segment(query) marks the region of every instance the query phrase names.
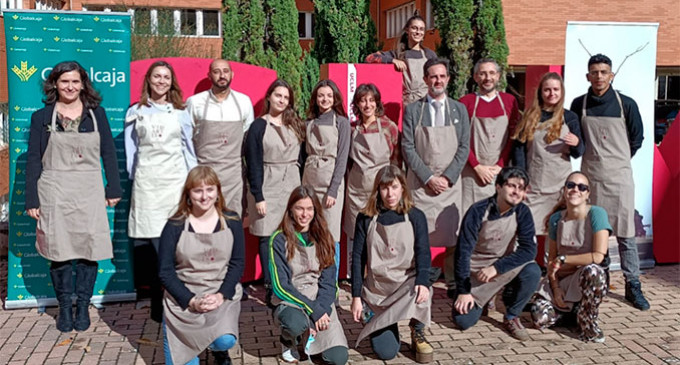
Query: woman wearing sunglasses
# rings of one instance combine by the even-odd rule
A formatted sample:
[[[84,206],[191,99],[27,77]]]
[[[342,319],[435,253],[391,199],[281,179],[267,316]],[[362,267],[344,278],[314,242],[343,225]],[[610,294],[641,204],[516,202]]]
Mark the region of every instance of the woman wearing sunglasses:
[[[579,331],[579,338],[586,342],[604,343],[605,337],[597,323],[599,306],[607,292],[607,275],[604,266],[607,261],[608,239],[612,231],[606,210],[588,203],[590,194],[589,179],[583,173],[576,171],[568,176],[559,201],[547,223],[549,255],[548,275],[540,284],[531,312],[534,326],[540,329],[552,326],[564,314],[575,313]]]

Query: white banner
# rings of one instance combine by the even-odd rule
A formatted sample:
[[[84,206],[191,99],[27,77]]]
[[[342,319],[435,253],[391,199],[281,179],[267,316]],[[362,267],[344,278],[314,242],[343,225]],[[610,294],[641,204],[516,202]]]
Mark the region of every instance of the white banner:
[[[588,61],[591,55],[600,53],[609,57],[613,64],[612,70],[617,73],[612,85],[619,92],[635,100],[638,106],[643,120],[644,134],[643,144],[632,160],[632,164],[635,187],[635,207],[641,218],[646,237],[652,237],[652,186],[654,150],[654,111],[657,37],[658,23],[577,22],[568,22],[566,34],[565,67],[565,107],[570,106],[573,99],[585,93],[590,86],[586,78]],[[581,163],[580,159],[574,162],[574,168],[578,169]],[[636,222],[636,230],[639,230],[639,222]]]
[[[357,86],[357,72],[356,68],[354,64],[347,64],[347,95],[346,106],[349,122],[355,122],[358,116],[354,115],[352,106],[352,102],[354,97]]]

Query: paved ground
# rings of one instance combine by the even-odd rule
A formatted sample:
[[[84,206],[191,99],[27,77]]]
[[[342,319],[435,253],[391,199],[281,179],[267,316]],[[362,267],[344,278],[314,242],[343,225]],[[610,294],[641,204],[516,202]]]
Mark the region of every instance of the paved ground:
[[[612,274],[612,290],[600,309],[601,326],[607,336],[605,344],[586,344],[578,340],[575,334],[564,328],[541,331],[530,329],[532,340],[522,343],[509,337],[500,329],[501,313],[494,311],[465,333],[455,329],[450,317],[451,304],[440,283],[435,284],[435,298],[428,338],[435,348],[435,362],[439,364],[582,364],[598,363],[621,364],[680,364],[680,265],[661,266],[648,270],[642,278],[644,289],[652,305],[651,311],[639,312],[623,301],[623,281],[620,273]],[[55,327],[56,308],[48,308],[46,313],[38,313],[37,309],[0,310],[0,364],[164,364],[159,325],[148,319],[148,300],[135,303],[109,304],[100,309],[91,307],[92,326],[87,332],[62,334]],[[256,286],[250,288],[252,297],[243,303],[241,322],[241,354],[236,354],[247,364],[276,364],[279,352],[278,331],[272,324],[271,313],[261,302],[263,288]],[[342,291],[340,316],[349,342],[353,344],[362,326],[352,322],[349,310],[349,295],[345,286]],[[368,344],[365,340],[359,348],[350,350],[350,362],[354,364],[379,364],[384,363],[374,358]],[[415,361],[404,342],[400,355],[387,364],[409,364]],[[5,298],[7,261],[3,258],[0,262],[0,295]],[[407,323],[402,322],[402,340],[407,340]],[[204,352],[201,363],[206,363]]]

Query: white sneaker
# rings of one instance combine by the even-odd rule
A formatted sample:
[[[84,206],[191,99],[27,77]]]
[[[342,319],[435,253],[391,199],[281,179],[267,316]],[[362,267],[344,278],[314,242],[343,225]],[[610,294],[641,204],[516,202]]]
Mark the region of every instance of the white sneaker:
[[[289,348],[282,344],[281,347],[282,347],[282,351],[281,358],[284,362],[289,363],[298,363],[300,358],[300,356],[297,350],[297,348],[293,347]]]

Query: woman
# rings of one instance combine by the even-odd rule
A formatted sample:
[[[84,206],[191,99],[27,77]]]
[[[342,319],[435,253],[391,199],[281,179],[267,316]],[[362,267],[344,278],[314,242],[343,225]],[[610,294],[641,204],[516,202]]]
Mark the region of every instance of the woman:
[[[576,114],[564,108],[564,87],[562,79],[559,74],[552,72],[544,74],[537,89],[536,96],[530,109],[525,113],[514,134],[513,157],[515,165],[526,170],[532,182],[531,187],[527,194],[526,202],[532,212],[536,233],[539,237],[539,256],[545,251],[544,239],[547,233],[544,229],[546,220],[550,211],[560,197],[562,185],[566,178],[572,171],[570,157],[577,158],[583,154],[585,148],[581,134],[579,120]]]
[[[403,102],[404,106],[425,97],[427,93],[427,87],[424,81],[423,67],[426,61],[437,57],[436,53],[422,44],[425,36],[426,27],[424,19],[420,15],[416,14],[407,20],[402,34],[394,49],[385,53],[379,52],[370,55],[366,58],[366,62],[371,63],[393,63],[396,70],[403,73]]]
[[[563,188],[560,200],[546,225],[549,233],[549,260],[548,275],[541,283],[531,310],[535,328],[544,328],[552,326],[563,313],[575,311],[581,339],[586,342],[590,341],[602,343],[606,340],[597,323],[599,306],[607,291],[607,275],[603,266],[608,252],[608,238],[612,231],[606,211],[600,207],[588,204],[590,191],[588,178],[582,173],[577,171],[569,175]]]
[[[161,232],[167,220],[176,208],[182,189],[188,171],[197,164],[191,137],[192,126],[190,115],[185,109],[180,89],[172,66],[164,61],[156,61],[148,69],[145,76],[140,101],[128,109],[125,128],[125,147],[129,179],[133,181],[128,226],[128,235],[132,240],[137,251],[152,245],[154,250],[147,249],[151,257],[145,260],[151,265],[155,264]],[[156,274],[157,269],[151,270],[151,318],[159,322],[162,315],[161,299],[162,293]]]
[[[265,284],[267,303],[271,297],[271,287],[269,271],[268,249],[270,236],[276,229],[284,214],[286,200],[292,190],[300,184],[300,147],[305,135],[303,123],[296,113],[293,90],[285,81],[278,79],[269,86],[266,94],[262,116],[253,122],[246,137],[245,154],[249,186],[248,203],[250,223],[249,232],[258,237],[260,260]]]
[[[334,305],[337,294],[333,239],[328,229],[321,205],[312,187],[303,185],[295,188],[289,197],[285,213],[279,227],[270,240],[270,272],[274,294],[273,303],[276,307],[273,314],[275,323],[281,327],[282,360],[293,364],[299,360],[298,345],[304,342],[306,354],[311,355],[320,354],[324,362],[332,364],[345,364],[348,359],[347,341]]]
[[[362,320],[367,323],[357,339],[357,346],[364,337],[369,336],[372,348],[381,360],[393,359],[398,353],[400,345],[397,321],[410,318],[412,349],[415,353],[417,363],[430,363],[433,358],[433,349],[425,337],[424,328],[430,324],[431,310],[431,296],[429,276],[431,261],[427,222],[424,213],[413,205],[403,172],[395,166],[385,166],[377,174],[370,197],[365,207],[357,217],[352,266],[352,298],[351,311],[355,322]]]
[[[59,308],[56,326],[61,332],[84,331],[90,327],[88,308],[97,274],[97,261],[113,258],[113,253],[106,207],[116,206],[122,195],[119,178],[115,145],[104,109],[100,106],[101,98],[94,89],[84,68],[76,61],[67,61],[56,64],[43,84],[45,107],[32,114],[27,155],[25,205],[28,215],[37,220],[36,235],[36,247],[39,254],[50,261],[50,273]],[[75,321],[72,312],[72,295],[74,291],[72,273],[73,260],[76,266],[75,292],[77,296]],[[103,162],[107,183],[106,188],[102,180],[100,157]]]
[[[306,129],[306,149],[307,157],[305,163],[302,184],[313,187],[317,197],[323,205],[324,215],[335,244],[335,250],[336,270],[340,267],[340,250],[341,222],[344,197],[344,175],[346,170],[351,134],[351,127],[344,110],[342,97],[335,83],[330,80],[323,80],[318,82],[312,92],[308,114],[308,119]]]
[[[166,364],[199,364],[198,356],[207,346],[211,349],[218,364],[231,364],[227,351],[236,344],[241,306],[242,288],[239,281],[243,273],[245,260],[244,236],[241,222],[237,214],[226,209],[219,179],[211,167],[197,166],[188,173],[179,201],[179,208],[166,224],[160,237],[159,258],[159,276],[166,290],[163,300],[164,313],[163,318],[164,348]]]
[[[344,212],[343,228],[348,238],[348,268],[351,268],[351,255],[356,217],[360,210],[364,208],[372,189],[376,173],[382,168],[390,163],[401,167],[399,139],[399,131],[397,125],[384,114],[384,108],[379,91],[375,84],[360,84],[355,92],[352,105],[354,113],[359,118],[352,125],[351,145],[349,153],[351,163],[347,180],[347,197]]]

